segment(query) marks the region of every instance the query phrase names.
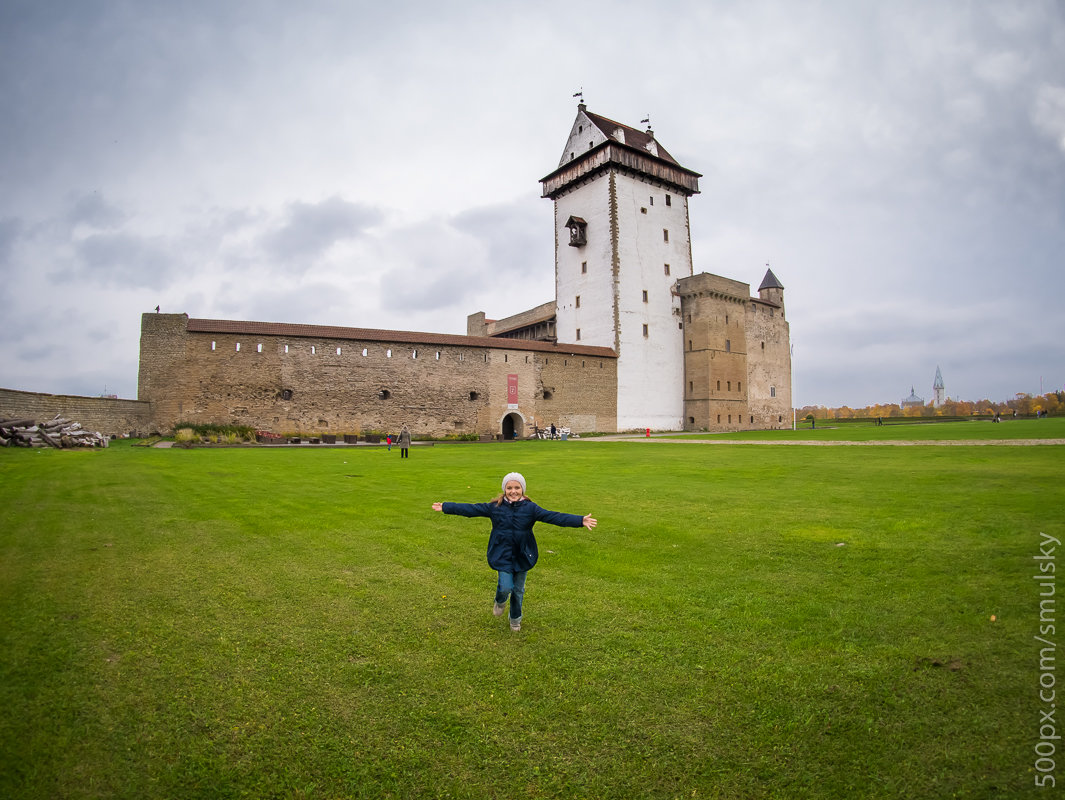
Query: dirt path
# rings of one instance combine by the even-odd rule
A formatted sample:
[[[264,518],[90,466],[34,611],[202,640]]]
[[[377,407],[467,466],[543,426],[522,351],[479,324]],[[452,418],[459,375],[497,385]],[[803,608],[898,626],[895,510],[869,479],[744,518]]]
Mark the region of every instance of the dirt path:
[[[573,440],[578,442],[613,441],[625,441],[657,443],[701,445],[777,445],[800,446],[1018,446],[1065,445],[1065,439],[1001,439],[979,440],[887,440],[865,441],[831,440],[744,440],[722,439],[692,439],[662,436],[617,435]]]

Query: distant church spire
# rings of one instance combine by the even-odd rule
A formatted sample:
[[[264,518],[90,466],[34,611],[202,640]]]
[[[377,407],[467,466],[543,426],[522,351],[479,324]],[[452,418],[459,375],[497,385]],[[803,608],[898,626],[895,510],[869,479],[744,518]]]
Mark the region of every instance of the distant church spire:
[[[938,408],[945,402],[945,387],[939,365],[937,365],[933,386],[933,407]]]

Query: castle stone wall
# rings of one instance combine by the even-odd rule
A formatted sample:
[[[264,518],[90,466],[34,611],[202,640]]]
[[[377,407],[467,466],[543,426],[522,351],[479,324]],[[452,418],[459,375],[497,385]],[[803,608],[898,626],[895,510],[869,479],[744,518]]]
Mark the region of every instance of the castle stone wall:
[[[368,431],[397,431],[405,424],[414,435],[497,434],[506,415],[515,413],[522,419],[521,433],[530,435],[533,424],[568,424],[565,420],[594,421],[594,427],[573,426],[579,431],[616,429],[616,358],[569,353],[532,343],[493,340],[493,347],[462,343],[466,337],[423,336],[426,342],[407,332],[374,332],[374,338],[346,337],[341,333],[295,335],[276,331],[303,326],[272,326],[261,323],[222,323],[220,328],[245,326],[248,330],[188,330],[209,321],[190,320],[184,315],[145,314],[142,318],[140,397],[151,402],[153,418],[162,429],[179,422],[237,424],[284,433],[356,433]],[[510,376],[516,376],[517,408],[510,408]],[[247,332],[257,326],[266,332]]]
[[[58,415],[81,424],[83,428],[110,436],[134,435],[141,436],[154,432],[151,421],[150,404],[144,401],[123,399],[40,393],[6,389],[0,389],[0,419],[32,419],[38,422],[50,420]]]

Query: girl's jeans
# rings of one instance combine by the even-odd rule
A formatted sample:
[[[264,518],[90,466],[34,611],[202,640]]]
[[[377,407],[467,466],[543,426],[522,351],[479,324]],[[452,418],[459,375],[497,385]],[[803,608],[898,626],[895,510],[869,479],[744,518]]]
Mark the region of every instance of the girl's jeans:
[[[527,571],[511,572],[499,571],[497,590],[494,602],[501,605],[506,603],[508,595],[510,599],[509,618],[513,621],[520,621],[522,616],[522,601],[524,593]]]

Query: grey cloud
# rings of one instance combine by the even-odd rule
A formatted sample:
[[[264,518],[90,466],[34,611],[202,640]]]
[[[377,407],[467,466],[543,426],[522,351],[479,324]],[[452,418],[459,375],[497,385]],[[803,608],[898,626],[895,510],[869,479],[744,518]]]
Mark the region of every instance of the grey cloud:
[[[128,219],[128,215],[118,207],[110,203],[98,192],[90,192],[77,197],[72,203],[65,216],[65,220],[71,228],[81,225],[86,225],[100,229],[111,229],[119,227]]]
[[[379,209],[362,204],[351,203],[335,196],[316,204],[297,202],[290,204],[286,211],[284,220],[278,229],[263,237],[262,246],[268,255],[285,262],[303,262],[304,268],[309,267],[311,262],[335,243],[358,238],[383,220],[383,214]]]
[[[160,289],[167,285],[172,279],[178,263],[174,255],[172,243],[159,238],[120,233],[102,233],[91,235],[77,242],[75,248],[83,275],[92,282],[105,286]]]
[[[471,209],[455,216],[451,223],[456,229],[473,237],[487,247],[488,268],[489,274],[503,278],[519,278],[553,272],[554,264],[551,206],[549,202],[537,197],[533,199]]]
[[[22,233],[24,226],[21,220],[17,218],[5,218],[0,220],[0,273],[2,273],[8,264],[17,241]]]

